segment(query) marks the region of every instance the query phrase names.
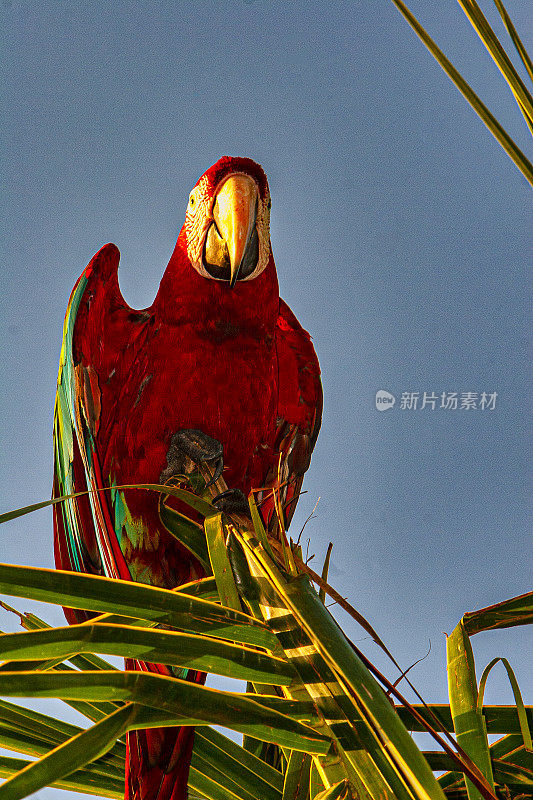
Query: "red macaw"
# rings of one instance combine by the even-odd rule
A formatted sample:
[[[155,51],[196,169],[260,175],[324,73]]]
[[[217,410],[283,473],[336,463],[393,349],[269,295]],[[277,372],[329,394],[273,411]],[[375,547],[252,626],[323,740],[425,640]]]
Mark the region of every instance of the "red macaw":
[[[202,175],[190,194],[184,223],[152,307],[138,312],[127,306],[120,292],[117,277],[119,250],[108,243],[94,256],[74,287],[66,313],[56,401],[54,432],[55,463],[54,496],[122,484],[164,482],[183,471],[184,459],[212,462],[218,475],[223,467],[229,494],[218,501],[221,508],[237,508],[252,489],[277,485],[280,478],[287,525],[290,520],[320,426],[322,397],[318,363],[311,340],[280,296],[269,234],[270,196],[266,176],[260,166],[248,158],[223,157]],[[164,527],[158,513],[158,496],[151,491],[97,492],[54,506],[55,566],[172,588],[202,575],[201,567]],[[193,742],[193,728],[140,731],[128,734],[126,798],[140,800],[181,800],[187,796],[187,781]],[[128,667],[169,673],[166,667],[135,662]],[[86,620],[85,612],[65,610],[70,624]],[[272,502],[260,493],[266,523],[272,515]],[[184,670],[179,674],[197,682],[204,678],[201,673]]]

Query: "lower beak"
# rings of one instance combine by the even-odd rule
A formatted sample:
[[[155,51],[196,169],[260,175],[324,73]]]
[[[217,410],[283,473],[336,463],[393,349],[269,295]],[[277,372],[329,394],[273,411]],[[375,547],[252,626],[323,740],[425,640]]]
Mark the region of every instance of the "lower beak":
[[[238,278],[241,265],[245,251],[255,226],[258,194],[257,187],[253,179],[245,175],[237,174],[229,177],[223,184],[217,193],[213,213],[214,220],[220,234],[226,242],[230,259],[230,278],[229,287],[233,288]]]

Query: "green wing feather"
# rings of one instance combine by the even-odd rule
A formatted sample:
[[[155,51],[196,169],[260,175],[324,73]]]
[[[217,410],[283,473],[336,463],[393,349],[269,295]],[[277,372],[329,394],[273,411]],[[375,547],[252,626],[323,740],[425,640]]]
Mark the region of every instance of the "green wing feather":
[[[105,328],[105,315],[112,313],[113,308],[127,308],[120,294],[116,277],[119,254],[114,245],[106,245],[96,255],[77,281],[70,298],[65,318],[54,415],[54,497],[90,490],[89,496],[69,499],[55,506],[54,520],[56,563],[59,568],[99,574],[117,578],[130,579],[130,574],[121,550],[116,528],[124,515],[116,515],[114,507],[121,499],[116,491],[101,491],[106,484],[102,478],[97,445],[97,435],[100,419],[100,400],[99,373],[105,361],[118,357],[116,353],[104,354],[98,360],[98,349],[92,344],[101,333],[93,328],[99,324]],[[79,355],[85,349],[84,358]]]

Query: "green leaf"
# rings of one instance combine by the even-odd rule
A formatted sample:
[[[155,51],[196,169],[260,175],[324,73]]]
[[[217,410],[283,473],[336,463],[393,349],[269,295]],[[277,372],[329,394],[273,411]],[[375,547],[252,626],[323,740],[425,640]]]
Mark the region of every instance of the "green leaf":
[[[530,757],[530,768],[529,768],[493,758],[492,765],[495,780],[497,784],[509,786],[519,789],[533,786],[533,762]],[[454,781],[452,774],[457,775],[457,765],[453,759],[447,754],[441,751],[424,752],[424,755],[433,769],[437,771],[447,770],[451,771],[446,781],[441,781],[441,785],[449,787]]]
[[[205,519],[204,525],[210,562],[217,586],[219,596],[223,605],[240,611],[242,607],[227,552],[222,521],[222,512]]]
[[[256,738],[312,753],[327,753],[332,742],[307,726],[273,709],[269,709],[243,695],[220,691],[182,680],[144,672],[99,672],[75,673],[0,673],[0,694],[9,696],[36,697],[56,697],[60,699],[98,701],[106,699],[140,703],[148,707],[145,711],[139,710],[136,715],[135,726],[141,728],[158,726],[216,724]],[[164,715],[156,713],[156,722],[150,723],[150,710],[165,711]]]
[[[494,784],[487,736],[483,716],[477,709],[478,695],[473,653],[469,639],[461,620],[447,640],[447,663],[450,706],[454,727],[458,743],[480,769],[494,792]],[[469,779],[465,779],[469,800],[481,800],[482,795]]]
[[[533,186],[533,166],[524,154],[477,95],[420,24],[404,3],[400,0],[391,0],[448,76],[473,108],[496,139],[528,181]]]
[[[294,719],[309,721],[318,719],[316,708],[314,704],[310,701],[300,701],[277,696],[260,693],[251,695],[253,700],[267,708],[271,708],[292,717]]]
[[[259,800],[280,800],[283,784],[283,777],[280,772],[245,750],[232,740],[210,727],[204,726],[197,729],[195,735],[194,751],[212,763],[219,771],[230,774],[235,781],[252,793],[256,792]]]
[[[212,572],[209,557],[204,530],[202,526],[189,519],[172,508],[162,503],[159,512],[162,523],[166,528],[200,563],[205,571],[208,575]]]
[[[261,517],[253,492],[251,492],[248,497],[249,504],[253,528],[258,540],[263,546],[268,554],[273,558],[274,557]]]
[[[45,755],[52,749],[66,740],[64,739],[54,744],[44,743],[37,738],[25,733],[21,731],[11,730],[0,726],[0,745],[6,749],[33,756],[41,757]],[[91,765],[89,771],[95,774],[104,775],[114,778],[119,778],[124,774],[125,761],[111,758],[107,755],[94,761]]]
[[[519,718],[520,729],[525,747],[530,750],[533,750],[532,738],[527,719],[526,711],[518,683],[515,676],[514,672],[506,658],[494,658],[485,669],[480,680],[477,710],[481,714],[483,710],[483,699],[486,682],[491,669],[501,660],[505,668],[511,684],[516,705],[518,718]]]
[[[512,786],[519,789],[529,788],[530,791],[533,786],[533,762],[530,758],[529,768],[527,768],[503,761],[494,760],[492,763],[496,781],[502,785]]]
[[[183,489],[169,486],[164,486],[153,484],[145,484],[147,485],[139,487],[158,491],[176,498],[190,507],[204,517],[208,517],[218,510],[209,502],[199,497],[198,495]],[[116,488],[138,488],[134,485],[130,486],[118,487]]]
[[[0,724],[0,747],[24,754],[38,757],[48,752],[51,748],[49,743],[43,743],[39,738],[25,732],[12,728],[6,727]]]
[[[292,577],[283,573],[249,532],[239,531],[239,538],[251,560],[250,571],[256,576],[262,595],[261,603],[267,617],[272,609],[270,623],[274,630],[279,630],[279,641],[291,655],[290,659],[304,684],[303,690],[309,697],[305,684],[309,684],[324,717],[322,724],[339,740],[337,746],[340,756],[321,758],[321,767],[331,786],[347,777],[357,793],[397,800],[412,800],[413,796],[421,798],[443,798],[442,793],[425,760],[394,712],[379,686],[359,659],[313,588],[307,575]],[[298,685],[290,688],[291,695],[297,695]],[[382,743],[388,741],[386,754]]]
[[[115,491],[127,489],[138,489],[158,492],[165,496],[173,496],[185,503],[203,516],[208,516],[216,511],[215,507],[191,492],[171,486],[158,484],[129,484],[120,486],[104,487],[65,495],[19,508],[0,515],[0,524],[41,509],[50,506],[94,492]]]
[[[230,775],[235,782],[259,800],[280,800],[283,781],[281,773],[246,752],[232,740],[220,733],[208,727],[201,727],[196,731],[194,750],[204,761],[208,760],[220,773]],[[27,709],[4,702],[1,706],[6,706],[5,715],[15,731],[29,728],[33,736],[32,746],[36,742],[42,746],[18,751],[39,755],[81,732],[80,728],[60,721],[36,712],[28,712],[30,718],[26,717]],[[92,764],[87,774],[100,773],[116,777],[123,781],[125,757],[125,747],[121,742],[117,742],[107,755]],[[0,744],[6,744],[2,737],[2,720],[0,716]],[[24,738],[19,738],[18,743],[24,743]],[[197,763],[193,754],[193,766]]]
[[[512,21],[501,0],[494,0],[495,4],[506,27],[516,49],[528,73],[530,79],[533,81],[533,65],[529,56],[512,22]]]
[[[310,780],[310,796],[313,800],[323,791],[325,787],[318,770],[315,759],[314,758],[311,769]]]
[[[265,800],[257,792],[257,788],[252,785],[250,791],[242,785],[242,781],[234,779],[233,775],[219,769],[210,760],[202,757],[197,752],[192,759],[191,766],[214,784],[220,786],[229,797],[237,797],[241,800]],[[275,799],[279,800],[279,794]],[[191,779],[189,776],[189,783]]]
[[[80,669],[101,669],[108,670],[116,668],[112,664],[100,658],[93,653],[89,653],[83,656],[75,656],[70,660],[72,664]],[[50,625],[32,613],[22,613],[4,603],[0,603],[5,608],[16,614],[20,618],[21,626],[30,631],[34,630],[53,629]],[[126,624],[133,622],[129,618],[118,618],[123,623],[125,619],[129,621]],[[91,623],[96,623],[99,619],[93,619]],[[37,668],[34,666],[29,669]],[[109,622],[108,618],[105,622]]]
[[[483,706],[483,712],[487,733],[519,733],[521,729],[517,708],[513,706],[491,706]],[[454,732],[454,728],[449,705],[439,704],[429,704],[428,709],[422,705],[414,705],[415,710],[431,724],[435,724],[430,712],[436,715],[441,722],[445,730]],[[396,712],[409,731],[426,731],[424,725],[412,716],[407,708],[403,706],[396,706]],[[525,714],[531,727],[533,724],[533,706],[525,706]]]
[[[230,783],[236,790],[236,796],[245,800],[281,800],[282,775],[258,759],[246,753],[243,764],[243,750],[236,743],[219,733],[207,727],[202,727],[196,732],[192,768],[222,779],[221,784],[228,790]],[[119,743],[104,757],[93,763],[82,773],[98,783],[101,775],[107,775],[117,782],[123,793],[124,769],[124,755],[118,759],[116,765],[107,761],[119,745],[125,754],[125,747]],[[34,748],[33,753],[38,755],[51,749],[49,747]],[[80,733],[81,729],[72,726],[71,736]],[[79,771],[69,777],[73,781],[81,775]],[[20,769],[27,764],[19,761],[16,766]],[[64,742],[67,737],[63,736],[58,743]],[[12,767],[11,772],[18,771]]]
[[[331,541],[328,546],[324,563],[321,576],[324,583],[327,583],[331,553],[333,548],[333,544]],[[324,587],[320,587],[319,592],[319,596],[322,602],[325,604],[326,598],[326,591]]]
[[[233,678],[290,686],[294,672],[287,662],[256,650],[209,637],[149,628],[123,627],[115,625],[83,623],[66,627],[0,635],[0,660],[49,658],[72,659],[72,654],[95,651],[111,655],[179,666],[200,671],[207,671]]]
[[[14,704],[4,700],[0,700],[0,723],[25,731],[52,745],[74,735],[79,731],[78,727],[25,707]]]
[[[387,741],[387,761],[383,760],[379,766],[386,781],[395,785],[395,775],[412,774],[410,789],[420,798],[442,798],[442,793],[426,762],[386,698],[381,688],[357,656],[328,610],[324,607],[306,575],[300,575],[285,586],[287,600],[297,618],[327,663],[346,687],[346,693],[356,699],[359,712],[370,730],[374,731],[381,741]],[[382,748],[372,748],[372,756],[375,760],[383,752]]]
[[[285,773],[282,800],[307,800],[310,788],[310,773],[312,761],[311,755],[292,750],[288,765]]]
[[[91,704],[83,702],[64,701],[70,706],[91,720],[96,721],[111,713],[123,704],[119,703],[104,702]],[[64,663],[60,663],[53,670],[57,672],[71,672],[75,670]],[[19,671],[13,663],[6,662],[8,666],[12,666],[11,670],[6,669],[1,671]],[[82,656],[75,656],[71,660],[77,664],[85,657]],[[34,662],[27,662],[31,665],[30,670],[34,669]],[[80,668],[88,668],[88,664],[82,664]],[[116,669],[111,664],[109,666],[110,671]]]
[[[503,737],[493,743],[490,747],[491,758],[494,759],[507,759],[505,758],[515,759],[516,755],[524,750],[523,741],[523,737],[519,734],[511,734]]]
[[[284,649],[289,660],[298,674],[300,680],[293,683],[287,693],[297,702],[312,703],[319,709],[319,716],[309,720],[309,724],[319,732],[334,738],[335,734],[329,724],[329,720],[346,720],[345,714],[335,701],[339,694],[342,700],[347,699],[342,693],[342,689],[336,685],[334,677],[299,626],[285,602],[277,592],[259,559],[255,558],[255,547],[269,559],[264,547],[250,534],[243,532],[242,537],[247,536],[244,551],[248,563],[247,572],[249,580],[255,582],[254,603],[259,614],[264,615],[278,638],[280,648]],[[340,744],[333,752],[320,758],[321,772],[328,777],[330,785],[352,774],[357,781],[354,769],[345,752],[340,752]],[[265,747],[254,747],[253,742],[247,738],[245,743],[263,758],[270,758],[273,754],[264,752]],[[264,688],[259,684],[254,684],[254,690],[262,694]],[[312,686],[307,687],[304,682],[308,678]],[[283,755],[288,762],[290,751]],[[392,795],[384,795],[388,800],[392,800]],[[361,792],[364,793],[364,786],[361,782]],[[357,711],[348,701],[352,711]],[[243,540],[240,536],[236,538],[242,543]],[[251,590],[248,590],[246,596],[250,596]]]
[[[315,797],[314,800],[356,800],[350,789],[348,781],[344,780],[325,790]]]
[[[211,576],[200,579],[181,585],[171,591],[179,592],[201,598],[206,600],[219,602],[219,598],[215,579]]]
[[[134,720],[137,708],[131,704],[119,709],[87,730],[83,731],[56,748],[36,762],[29,763],[0,786],[0,800],[19,800],[61,779],[107,752],[122,733],[128,728],[128,724]]]
[[[507,82],[524,115],[529,122],[533,124],[533,100],[531,96],[511,61],[475,0],[459,0],[460,5]]]
[[[45,671],[56,668],[57,666],[61,665],[64,660],[62,656],[58,658],[48,659],[41,661],[24,661],[20,660],[10,661],[6,661],[0,665],[0,671],[26,671],[30,670]]]
[[[95,775],[92,771],[78,770],[65,778],[53,782],[51,786],[55,788],[101,796],[107,798],[114,798],[118,800],[124,800],[124,779],[113,779],[105,776]],[[21,759],[10,758],[0,755],[0,777],[10,777],[32,763]]]
[[[7,594],[89,611],[105,612],[160,622],[194,633],[204,633],[212,636],[267,648],[277,645],[275,639],[265,626],[244,613],[184,594],[138,583],[73,572],[0,564],[0,592]]]
[[[6,733],[10,730],[15,730],[28,736],[49,750],[81,732],[82,728],[77,726],[35,711],[4,701],[0,701],[0,730]],[[123,774],[126,753],[125,746],[122,742],[117,742],[109,753],[97,762],[94,762],[91,768],[98,770],[99,763],[105,765],[107,773],[111,769],[119,770]]]
[[[204,774],[202,770],[191,766],[188,779],[189,791],[192,787],[193,792],[197,793],[203,798],[207,798],[210,800],[242,800],[241,797],[228,790],[221,775],[218,781]]]
[[[467,612],[463,617],[463,624],[466,633],[470,636],[485,630],[492,630],[533,623],[533,591],[473,612]]]

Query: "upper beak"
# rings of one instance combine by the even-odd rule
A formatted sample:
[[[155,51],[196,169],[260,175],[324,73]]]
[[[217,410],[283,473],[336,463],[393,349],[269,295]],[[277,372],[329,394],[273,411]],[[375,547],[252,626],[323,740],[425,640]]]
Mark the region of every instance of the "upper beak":
[[[255,226],[258,191],[254,180],[246,175],[236,174],[229,177],[223,184],[217,193],[213,211],[213,217],[219,232],[225,241],[227,246],[230,259],[230,278],[229,287],[233,288],[238,277],[241,265],[246,248]]]

